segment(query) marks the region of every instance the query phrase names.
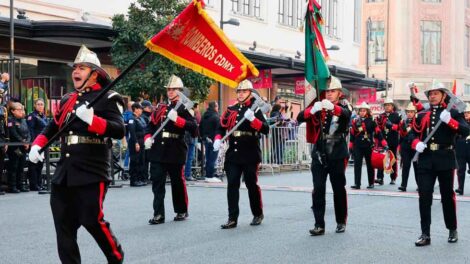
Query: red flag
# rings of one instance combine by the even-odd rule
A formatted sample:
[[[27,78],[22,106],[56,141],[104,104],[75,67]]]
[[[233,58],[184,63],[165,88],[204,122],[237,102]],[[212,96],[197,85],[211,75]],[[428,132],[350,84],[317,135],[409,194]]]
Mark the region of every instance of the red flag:
[[[254,65],[236,48],[204,10],[202,0],[193,0],[175,19],[160,32],[147,41],[146,46],[151,50],[162,55],[175,62],[227,85],[231,87],[236,87],[238,83],[250,76],[258,76],[258,71]]]
[[[456,81],[454,78],[452,89],[452,92],[455,96],[456,94]]]

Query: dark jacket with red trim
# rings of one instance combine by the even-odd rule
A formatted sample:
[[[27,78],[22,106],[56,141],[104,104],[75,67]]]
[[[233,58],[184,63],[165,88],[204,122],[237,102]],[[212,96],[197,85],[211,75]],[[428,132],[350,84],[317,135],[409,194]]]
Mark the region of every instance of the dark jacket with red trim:
[[[328,160],[339,160],[347,158],[349,156],[348,149],[346,142],[346,137],[348,133],[351,115],[351,111],[348,106],[347,103],[342,100],[337,104],[335,105],[333,110],[331,111],[322,110],[317,112],[313,115],[310,113],[312,106],[309,106],[298,114],[297,119],[298,123],[306,122],[307,130],[307,142],[314,144],[316,144],[316,149],[321,153],[327,154]],[[317,142],[320,137],[320,122],[323,129],[323,135],[328,135],[337,139],[324,139],[323,144],[317,144]],[[330,134],[330,128],[332,125],[333,118],[336,119],[337,128],[331,136]]]
[[[449,124],[442,123],[427,144],[427,147],[424,152],[419,154],[419,158],[417,164],[417,168],[421,168],[437,170],[448,170],[456,168],[455,142],[455,138],[457,134],[468,136],[470,129],[463,117],[457,110],[451,109],[451,119]],[[433,129],[440,119],[440,114],[445,108],[440,106],[439,107],[435,107],[419,113],[413,125],[413,130],[410,131],[410,135],[412,142],[412,148],[415,149],[418,142],[423,141],[426,137]],[[430,146],[434,143],[439,145],[441,149],[432,151]]]
[[[458,134],[456,138],[456,153],[457,157],[461,157],[470,158],[470,138],[467,139],[468,136],[465,136]],[[470,122],[468,121],[466,121],[468,126],[470,126]]]
[[[391,112],[393,113],[383,113],[379,115],[376,119],[377,124],[380,130],[381,130],[385,140],[387,141],[389,147],[394,148],[398,146],[399,142],[399,134],[398,130],[401,119],[400,115],[396,112]]]
[[[186,162],[187,146],[184,140],[185,131],[189,131],[192,135],[197,129],[197,124],[195,118],[181,105],[180,108],[176,110],[178,115],[176,122],[170,120],[159,134],[155,138],[151,148],[148,152],[149,153],[148,157],[151,162],[157,162],[183,165]],[[146,132],[145,139],[151,137],[158,129],[162,123],[166,120],[168,112],[176,106],[176,101],[169,105],[163,104],[159,104],[156,109],[151,115],[150,121],[146,128]],[[178,135],[178,138],[168,137],[163,137],[163,133],[169,133],[172,135]]]
[[[410,133],[413,128],[413,123],[415,122],[414,118],[407,118],[402,120],[401,120],[399,125],[400,143],[400,147],[403,149],[411,149],[411,144],[413,139],[411,133]]]
[[[256,134],[254,135],[245,135],[237,137],[233,134],[228,137],[229,146],[225,155],[225,162],[240,164],[247,164],[260,163],[262,159],[261,156],[261,151],[259,139],[260,137],[260,133],[265,134],[269,134],[269,126],[262,112],[258,108],[255,111],[255,118],[251,123],[249,120],[245,120],[236,130],[237,131],[251,132]],[[243,118],[246,111],[251,108],[254,101],[252,97],[250,100],[243,104],[238,103],[228,107],[226,111],[222,114],[220,122],[215,139],[220,139],[238,123]]]
[[[75,121],[60,135],[61,141],[61,156],[52,179],[52,183],[70,186],[79,186],[99,182],[107,182],[111,180],[109,173],[110,163],[110,144],[72,144],[68,145],[64,137],[76,135],[102,139],[109,142],[108,138],[120,139],[124,137],[125,133],[125,128],[122,115],[124,104],[122,97],[114,91],[110,91],[93,106],[94,112],[93,122],[89,125],[77,117]],[[54,120],[50,122],[39,136],[34,140],[33,145],[44,146],[47,142],[67,121],[67,116],[73,116],[76,109],[87,102],[91,101],[100,93],[101,87],[98,83],[93,86],[85,88],[82,92],[75,91],[65,95],[61,100],[59,109],[54,116]]]
[[[382,133],[378,128],[376,123],[372,117],[360,118],[362,117],[356,117],[352,122],[350,132],[350,144],[349,148],[357,147],[362,148],[372,148],[375,142],[373,141],[381,142],[383,139]]]

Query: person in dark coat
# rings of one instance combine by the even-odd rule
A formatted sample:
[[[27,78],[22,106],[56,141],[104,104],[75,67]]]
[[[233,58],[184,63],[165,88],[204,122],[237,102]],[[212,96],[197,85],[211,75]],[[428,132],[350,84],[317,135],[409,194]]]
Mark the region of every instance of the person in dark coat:
[[[141,117],[143,111],[140,103],[134,103],[132,106],[133,113],[133,117],[129,120],[128,125],[129,134],[130,134],[128,143],[130,156],[129,175],[130,173],[130,187],[139,187],[147,184],[141,181],[146,179],[143,175],[145,174],[145,170],[144,163],[145,165],[144,144],[144,137],[146,125],[145,126],[144,121]]]
[[[454,191],[460,195],[464,194],[465,179],[467,170],[470,166],[470,137],[465,137],[461,135],[457,135],[456,142],[456,154],[458,165],[457,175],[458,181],[458,188]],[[464,117],[466,122],[470,127],[470,104],[466,103],[466,108],[464,112]]]
[[[34,111],[28,115],[27,120],[28,127],[30,132],[31,138],[33,140],[39,135],[46,126],[48,122],[47,118],[44,111],[45,107],[44,99],[37,99],[34,103]],[[42,182],[42,173],[43,163],[41,162],[34,163],[29,161],[28,166],[28,177],[31,191],[37,191],[43,189]]]
[[[410,102],[405,110],[406,114],[406,119],[401,120],[399,127],[400,139],[400,149],[402,168],[402,182],[400,187],[398,187],[398,190],[405,192],[407,187],[410,169],[412,164],[412,160],[415,154],[415,150],[411,146],[412,142],[411,141],[412,137],[411,133],[416,116],[416,107]],[[416,167],[413,163],[413,168],[416,181]]]
[[[202,139],[204,143],[205,151],[205,169],[206,167],[205,176],[205,180],[208,182],[221,182],[221,180],[215,176],[215,168],[216,162],[218,155],[218,151],[215,151],[213,147],[213,141],[214,143],[216,133],[220,124],[220,117],[218,111],[218,105],[216,101],[212,101],[208,103],[208,107],[202,118],[200,126],[200,134]]]
[[[120,244],[110,228],[110,224],[104,218],[103,203],[111,178],[109,171],[111,162],[111,143],[109,139],[122,139],[125,134],[125,126],[123,120],[124,101],[117,92],[109,91],[92,107],[88,108],[87,104],[97,97],[101,92],[102,88],[110,82],[110,78],[101,66],[99,59],[95,53],[82,46],[73,64],[72,79],[75,90],[63,96],[58,110],[55,114],[54,118],[34,141],[29,154],[30,161],[34,162],[43,161],[44,155],[38,151],[46,145],[50,138],[54,135],[75,115],[77,119],[72,123],[60,134],[61,150],[61,155],[52,179],[51,198],[51,207],[56,231],[59,256],[62,263],[80,263],[81,259],[77,239],[77,231],[82,226],[91,234],[104,254],[108,263],[123,263],[124,253]]]

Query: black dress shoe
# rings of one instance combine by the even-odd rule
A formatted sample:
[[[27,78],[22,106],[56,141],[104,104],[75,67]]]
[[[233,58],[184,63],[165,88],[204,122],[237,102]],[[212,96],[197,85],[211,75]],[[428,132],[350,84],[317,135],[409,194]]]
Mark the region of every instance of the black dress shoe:
[[[321,227],[317,226],[313,229],[309,230],[309,233],[313,236],[317,236],[324,235],[325,233],[325,229]]]
[[[20,188],[19,191],[22,192],[28,192],[31,191],[27,188]]]
[[[260,225],[262,222],[264,218],[264,215],[259,215],[261,216],[255,216],[250,224],[250,225],[255,226]]]
[[[451,243],[456,243],[458,240],[458,234],[457,230],[450,230],[449,233],[448,242]]]
[[[395,180],[391,180],[390,183],[390,185],[395,185]]]
[[[415,246],[419,247],[424,246],[430,245],[431,244],[431,240],[430,236],[426,235],[427,234],[422,234],[415,243]]]
[[[5,192],[0,190],[0,195],[5,195]]]
[[[164,223],[165,221],[165,217],[161,215],[156,215],[158,216],[154,216],[151,220],[150,218],[149,223],[151,225],[155,225]]]
[[[352,185],[351,188],[352,189],[360,189],[360,186],[356,185]]]
[[[365,188],[369,189],[373,189],[374,187],[374,185],[372,184],[370,185],[369,185]]]
[[[337,226],[335,232],[338,233],[344,233],[346,228],[346,224],[337,224]]]
[[[174,216],[174,221],[183,221],[189,216],[187,212],[185,213],[177,213],[175,217]]]
[[[406,192],[406,187],[401,186],[397,188],[399,189],[397,190],[403,191],[401,192]]]
[[[380,185],[383,185],[384,183],[383,179],[376,179],[375,182],[376,183]]]
[[[460,195],[463,195],[463,190],[461,189],[456,189],[455,192]]]
[[[237,220],[233,220],[229,219],[226,224],[221,225],[221,229],[229,229],[236,228],[237,226]]]

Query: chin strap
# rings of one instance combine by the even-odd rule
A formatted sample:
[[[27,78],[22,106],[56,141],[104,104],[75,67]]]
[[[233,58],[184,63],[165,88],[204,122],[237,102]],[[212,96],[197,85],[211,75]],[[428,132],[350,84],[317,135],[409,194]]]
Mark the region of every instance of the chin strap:
[[[81,86],[77,89],[76,90],[80,92],[81,91],[85,88],[84,87],[89,80],[91,76],[91,74],[96,70],[92,70],[89,74],[88,76]]]

